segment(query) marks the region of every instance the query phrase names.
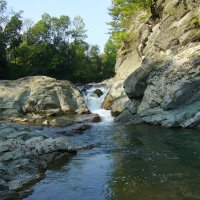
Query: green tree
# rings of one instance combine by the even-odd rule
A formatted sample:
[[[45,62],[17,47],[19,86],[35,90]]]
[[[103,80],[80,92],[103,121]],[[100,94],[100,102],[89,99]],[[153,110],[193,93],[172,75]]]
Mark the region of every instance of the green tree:
[[[104,60],[103,71],[103,76],[105,79],[114,76],[115,72],[115,67],[117,52],[117,48],[114,41],[112,37],[110,35],[110,37],[105,45],[104,50],[104,54],[102,59]]]
[[[98,82],[102,80],[102,72],[103,66],[102,61],[100,55],[100,50],[98,45],[91,45],[89,51],[89,61],[91,62],[89,62],[91,77],[91,81],[96,82]]]
[[[50,19],[50,35],[52,39],[52,43],[55,45],[60,45],[58,44],[62,42],[69,43],[69,41],[71,33],[70,27],[71,23],[70,18],[67,16],[62,15],[62,16],[59,17],[61,18],[53,17]]]
[[[24,33],[24,37],[26,38],[27,42],[29,45],[36,44],[36,43],[39,44],[43,42],[47,42],[46,43],[50,42],[51,39],[50,34],[50,15],[49,15],[45,13],[42,17],[42,19],[37,22],[34,26],[29,29],[28,30],[28,31]]]
[[[112,0],[112,5],[110,9],[109,7],[109,13],[112,17],[112,21],[108,23],[111,27],[111,33],[114,40],[118,48],[120,48],[124,42],[125,43],[127,42],[126,41],[130,40],[130,35],[128,31],[128,30],[133,23],[134,25],[134,15],[143,10],[147,11],[147,13],[149,13],[147,17],[150,16],[154,19],[159,16],[158,15],[155,8],[157,0]]]
[[[7,78],[7,65],[6,52],[6,48],[5,39],[3,31],[3,30],[0,26],[0,79],[4,79]]]
[[[6,14],[7,6],[7,2],[4,0],[0,0],[0,25],[3,29],[5,23],[6,23],[8,16]]]
[[[80,16],[76,16],[73,21],[73,24],[72,37],[75,41],[79,40],[83,40],[82,41],[87,38],[86,32],[88,31],[85,28],[85,24],[83,20]]]
[[[6,41],[7,43],[7,48],[10,62],[11,61],[15,60],[14,61],[16,65],[17,52],[17,49],[22,41],[22,36],[20,30],[21,32],[22,26],[21,13],[16,13],[15,15],[11,17],[10,21],[6,24],[4,32],[5,32]]]
[[[5,14],[6,12],[7,6],[7,2],[4,0],[0,0],[0,79],[4,79],[7,78],[7,70],[8,70],[6,54],[6,46],[4,30],[3,29],[7,20],[7,15]]]
[[[29,31],[33,26],[34,25],[34,21],[32,19],[28,18],[26,18],[25,20],[24,18],[23,25],[23,33],[25,33]]]
[[[34,26],[28,29],[24,36],[25,39],[23,43],[20,48],[20,52],[19,65],[28,65],[28,69],[33,68],[32,74],[44,74],[53,76],[57,78],[73,80],[77,79],[79,77],[81,65],[82,67],[85,62],[85,51],[87,48],[84,42],[83,42],[86,37],[85,25],[81,17],[75,17],[72,23],[68,16],[52,17],[48,14],[44,14],[41,20],[37,22]]]
[[[23,44],[19,47],[19,53],[18,64],[27,66],[27,71],[33,75],[46,75],[53,76],[57,78],[64,78],[63,73],[66,74],[69,70],[68,63],[70,63],[68,57],[69,59],[69,50],[70,30],[70,26],[71,22],[68,16],[61,16],[60,18],[52,17],[48,14],[44,14],[40,20],[32,27],[27,30],[24,34],[24,39]]]

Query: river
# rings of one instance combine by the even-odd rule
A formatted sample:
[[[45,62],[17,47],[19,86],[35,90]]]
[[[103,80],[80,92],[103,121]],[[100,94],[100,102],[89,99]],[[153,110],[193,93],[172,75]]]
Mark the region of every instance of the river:
[[[90,144],[94,145],[94,148],[90,150],[79,151],[78,154],[67,161],[65,160],[55,163],[46,171],[45,178],[33,186],[33,193],[26,198],[26,200],[110,200],[196,200],[200,199],[200,132],[196,129],[169,129],[147,125],[136,125],[122,126],[114,123],[109,111],[106,111],[100,108],[102,100],[105,96],[108,89],[101,86],[98,87],[105,93],[99,98],[93,94],[96,87],[88,89],[84,96],[88,106],[92,112],[100,114],[102,118],[102,122],[93,125],[91,129],[87,130],[84,134],[67,138],[69,142],[76,146],[80,146]]]

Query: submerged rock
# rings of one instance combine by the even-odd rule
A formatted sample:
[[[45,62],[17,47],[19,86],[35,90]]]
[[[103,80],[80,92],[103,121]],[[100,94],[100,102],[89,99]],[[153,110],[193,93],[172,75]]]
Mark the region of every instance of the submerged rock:
[[[50,120],[48,124],[49,126],[60,127],[64,127],[72,125],[74,122],[70,120],[71,121],[64,119],[52,119],[54,120]]]
[[[103,92],[99,89],[97,89],[93,92],[99,97],[101,97],[103,94]]]
[[[91,122],[96,123],[101,122],[101,119],[99,115],[97,114],[93,114],[93,118],[92,116]]]
[[[89,124],[83,124],[81,125],[75,129],[76,131],[81,132],[85,131],[91,128],[91,125]]]
[[[20,197],[18,193],[14,191],[0,191],[0,200],[12,200],[17,199],[15,200],[20,199]]]
[[[97,114],[89,114],[87,115],[81,115],[77,116],[77,119],[76,117],[75,122],[80,123],[92,123],[90,122],[94,123],[97,123],[101,121],[101,119],[99,115]]]

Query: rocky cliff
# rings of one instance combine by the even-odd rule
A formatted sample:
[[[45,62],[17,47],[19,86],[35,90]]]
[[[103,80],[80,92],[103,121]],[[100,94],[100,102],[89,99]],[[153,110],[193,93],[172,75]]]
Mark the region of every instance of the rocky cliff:
[[[178,126],[185,127],[192,127],[200,125],[200,0],[166,0],[164,1],[158,0],[156,6],[158,17],[155,19],[150,18],[147,22],[141,25],[138,30],[138,41],[132,53],[132,57],[126,56],[126,63],[129,63],[129,71],[133,71],[124,82],[124,91],[130,99],[120,107],[124,107],[124,111],[120,116],[116,118],[116,121],[137,123],[144,122],[154,124],[159,124],[163,126],[172,127]],[[124,66],[122,62],[121,68]]]
[[[79,92],[73,84],[68,81],[60,81],[49,77],[43,76],[35,76],[33,77],[27,77],[12,81],[0,81],[0,117],[3,118],[14,117],[25,116],[29,114],[34,115],[36,114],[42,116],[61,115],[69,113],[84,113],[89,112]]]
[[[110,91],[109,92],[105,99],[104,103],[103,104],[103,108],[107,109],[111,109],[114,116],[116,116],[123,112],[125,108],[125,104],[128,100],[128,98],[123,88],[123,84],[127,77],[139,67],[142,61],[142,57],[140,56],[138,51],[137,48],[133,48],[129,53],[121,55],[121,54],[118,56],[115,67],[115,72],[116,74],[114,78],[107,80],[106,79],[106,83],[111,85]],[[135,39],[134,44],[131,45],[133,46],[137,46],[139,38],[139,35],[137,29],[139,29],[142,22],[140,18],[140,13],[139,13],[137,18],[138,18],[137,22],[130,28],[129,32],[133,32],[134,36],[135,34]]]

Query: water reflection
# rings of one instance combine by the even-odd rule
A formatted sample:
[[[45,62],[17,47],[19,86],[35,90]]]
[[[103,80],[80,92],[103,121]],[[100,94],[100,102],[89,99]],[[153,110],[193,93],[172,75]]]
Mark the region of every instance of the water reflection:
[[[142,199],[163,200],[196,199],[200,199],[200,135],[198,130],[167,129],[145,125],[135,126],[124,127],[119,130],[120,134],[125,134],[122,138],[114,136],[114,140],[118,140],[118,142],[122,148],[127,150],[127,153],[122,152],[114,153],[112,154],[114,165],[113,173],[109,185],[112,191],[112,197],[109,199],[125,199],[144,200]]]

